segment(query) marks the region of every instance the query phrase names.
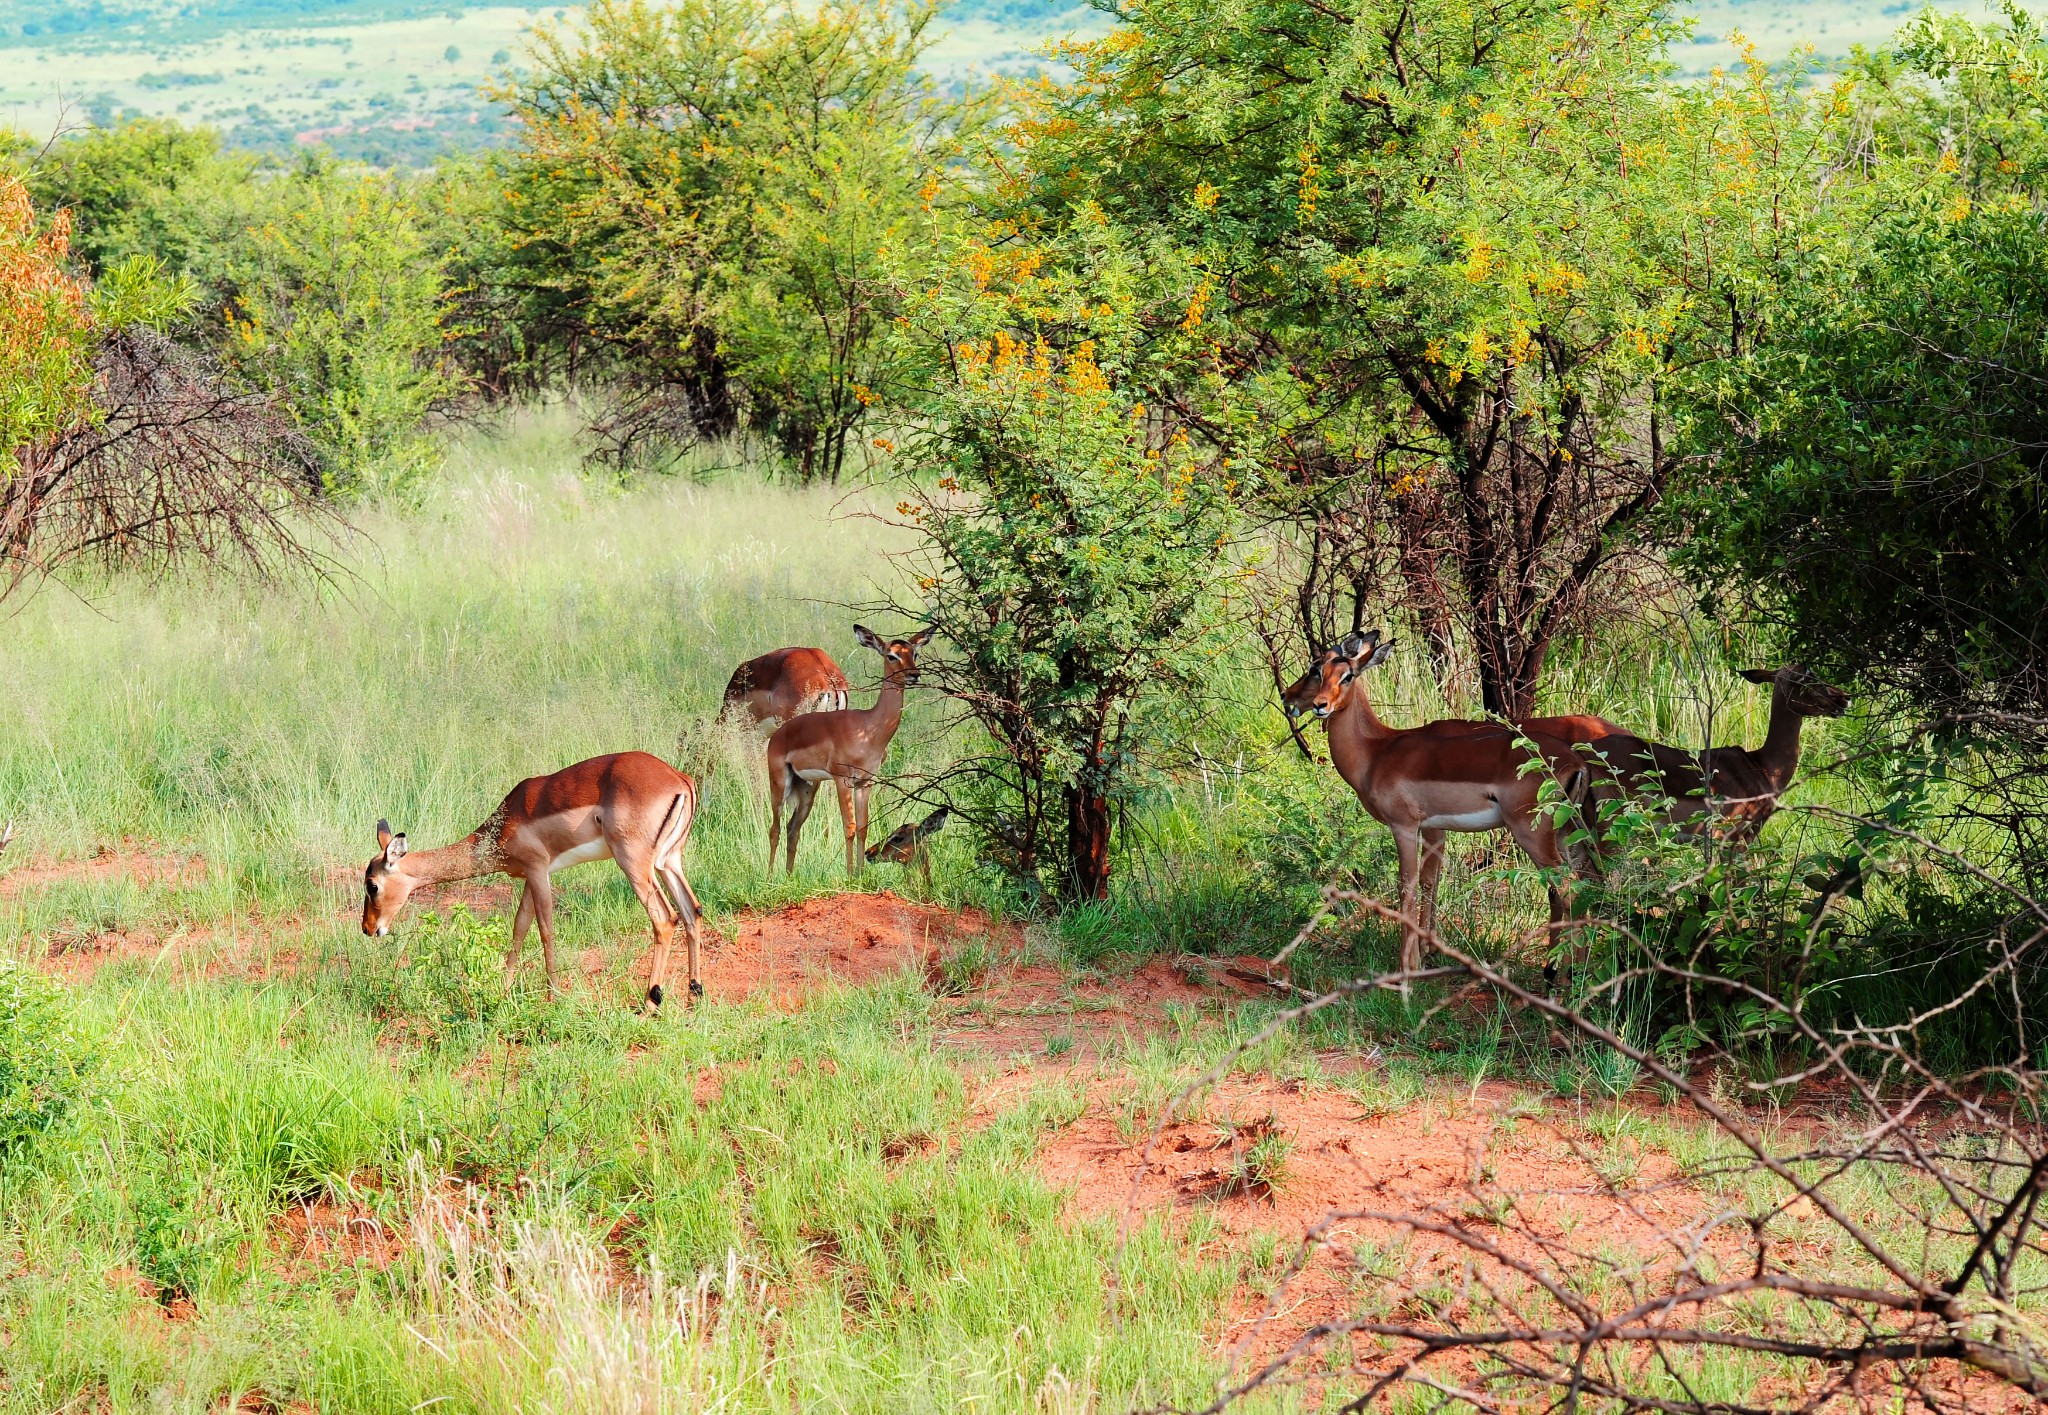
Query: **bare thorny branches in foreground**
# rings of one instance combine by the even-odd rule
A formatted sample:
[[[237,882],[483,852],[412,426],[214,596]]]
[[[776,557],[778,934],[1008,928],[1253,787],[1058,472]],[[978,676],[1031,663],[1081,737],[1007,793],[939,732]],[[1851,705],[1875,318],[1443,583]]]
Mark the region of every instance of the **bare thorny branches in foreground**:
[[[109,336],[97,352],[94,395],[99,417],[22,453],[20,470],[0,488],[0,600],[52,573],[72,567],[125,568],[158,575],[184,563],[265,579],[299,570],[325,570],[307,532],[341,530],[331,503],[323,499],[317,453],[271,397],[234,389],[208,360],[147,329],[128,329]]]
[[[2031,1058],[1957,1079],[1936,1074],[1917,1052],[1916,1034],[1962,999],[1930,999],[1906,1025],[1826,1027],[1757,988],[1663,961],[1648,949],[1562,1002],[1521,984],[1504,969],[1438,938],[1432,966],[1354,979],[1288,1009],[1180,1094],[1160,1122],[1138,1172],[1152,1166],[1160,1134],[1241,1055],[1310,1014],[1372,990],[1449,990],[1439,1008],[1505,1007],[1659,1084],[1690,1144],[1670,1144],[1670,1163],[1614,1165],[1568,1137],[1571,1156],[1518,1167],[1475,1152],[1455,1199],[1330,1212],[1309,1227],[1250,1332],[1232,1348],[1232,1373],[1208,1412],[1222,1412],[1252,1393],[1292,1386],[1349,1397],[1342,1409],[1598,1410],[1680,1412],[2017,1409],[2048,1396],[2048,1252],[2042,1232],[2048,1157],[2042,1076]],[[1678,1062],[1635,1040],[1609,1003],[1630,986],[1651,982],[1681,991],[1732,990],[1799,1060],[1763,1069],[1726,1054]],[[2016,1006],[2048,933],[2048,907],[2021,898],[2014,927],[1969,990],[2000,988]],[[1344,1270],[1348,1297],[1307,1330],[1280,1330],[1317,1266]],[[1399,923],[1396,911],[1366,895],[1335,889],[1278,963],[1337,915]],[[1777,1104],[1793,1094],[1825,1097],[1822,1116],[1788,1115]],[[1486,1146],[1514,1132],[1514,1116],[1503,1114]],[[1581,1223],[1590,1206],[1607,1210],[1618,1223]]]

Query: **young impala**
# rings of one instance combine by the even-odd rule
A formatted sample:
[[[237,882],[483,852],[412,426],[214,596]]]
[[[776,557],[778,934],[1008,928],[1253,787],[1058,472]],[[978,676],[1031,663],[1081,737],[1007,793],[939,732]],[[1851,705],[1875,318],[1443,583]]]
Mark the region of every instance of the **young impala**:
[[[776,649],[739,665],[724,691],[723,706],[742,705],[756,725],[771,720],[779,724],[805,713],[846,709],[849,682],[837,664],[822,650],[808,646]]]
[[[654,944],[647,1011],[660,1007],[671,942],[678,921],[687,932],[690,997],[699,997],[699,904],[682,870],[682,857],[699,799],[695,781],[647,753],[630,752],[593,758],[517,784],[484,824],[462,840],[435,850],[408,851],[405,834],[393,834],[384,820],[377,823],[378,853],[365,868],[364,934],[385,935],[417,886],[503,873],[524,881],[505,964],[508,983],[517,965],[528,926],[538,923],[550,998],[558,986],[550,876],[559,869],[609,857],[619,865],[650,917]]]
[[[811,810],[819,783],[829,779],[836,785],[844,828],[849,875],[858,873],[866,843],[869,790],[880,772],[890,743],[900,724],[905,687],[917,681],[916,654],[936,633],[930,627],[906,639],[884,641],[863,626],[854,625],[856,640],[883,655],[885,674],[876,702],[869,709],[816,712],[792,718],[773,733],[768,742],[766,756],[771,806],[769,868],[772,873],[778,846],[785,795],[792,801],[785,870],[793,874],[799,834]]]
[[[1595,760],[1592,800],[1611,800],[1622,790],[1639,797],[1670,801],[1669,818],[1696,833],[1714,818],[1729,822],[1727,838],[1744,843],[1755,839],[1797,772],[1802,721],[1809,716],[1840,717],[1849,705],[1848,695],[1792,663],[1775,670],[1741,670],[1741,676],[1752,683],[1772,685],[1772,705],[1766,740],[1758,750],[1729,745],[1695,750],[1651,742],[1633,734],[1617,733],[1594,739],[1582,751]]]
[[[869,863],[888,862],[907,867],[914,863],[920,867],[926,891],[930,892],[932,879],[928,847],[928,842],[946,823],[951,813],[951,807],[941,806],[919,822],[906,822],[898,826],[885,840],[865,850],[865,858]]]
[[[1494,723],[1448,720],[1409,729],[1387,728],[1375,714],[1359,676],[1387,660],[1393,646],[1376,632],[1353,635],[1321,656],[1315,687],[1295,701],[1325,722],[1332,762],[1371,815],[1394,833],[1400,865],[1400,911],[1403,919],[1401,965],[1405,972],[1420,967],[1422,937],[1434,929],[1435,901],[1446,832],[1476,832],[1505,827],[1532,861],[1545,868],[1565,865],[1556,823],[1539,805],[1541,781],[1554,778],[1574,797],[1581,787],[1583,770],[1567,741],[1532,732],[1525,733],[1542,755],[1546,770],[1524,770],[1530,758],[1517,729]],[[1568,916],[1563,893],[1553,885],[1548,889],[1552,943]]]

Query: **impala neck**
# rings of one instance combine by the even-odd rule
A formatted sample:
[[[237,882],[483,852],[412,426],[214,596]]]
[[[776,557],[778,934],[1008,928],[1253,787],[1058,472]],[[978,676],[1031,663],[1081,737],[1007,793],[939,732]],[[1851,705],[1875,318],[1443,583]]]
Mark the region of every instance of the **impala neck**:
[[[1370,768],[1374,753],[1395,735],[1377,716],[1361,683],[1354,683],[1353,688],[1337,711],[1325,720],[1333,764],[1345,779],[1353,779]]]
[[[1774,688],[1768,732],[1762,747],[1752,754],[1753,760],[1771,776],[1775,784],[1781,786],[1790,780],[1798,765],[1800,739],[1803,717],[1788,704],[1782,691]]]
[[[862,713],[864,733],[870,745],[885,749],[900,724],[903,707],[905,688],[903,671],[892,668],[885,674],[876,702]]]
[[[444,883],[499,872],[494,851],[485,849],[483,832],[476,832],[461,840],[443,847],[408,852],[400,861],[399,869],[418,883]]]

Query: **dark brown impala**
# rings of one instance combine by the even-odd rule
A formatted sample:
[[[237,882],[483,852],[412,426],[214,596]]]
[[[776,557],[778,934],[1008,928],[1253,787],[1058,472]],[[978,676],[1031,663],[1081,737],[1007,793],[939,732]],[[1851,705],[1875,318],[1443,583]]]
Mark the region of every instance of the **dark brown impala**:
[[[770,721],[780,724],[804,713],[846,709],[849,682],[837,664],[822,650],[809,647],[790,647],[774,650],[743,663],[733,673],[723,697],[724,707],[743,706],[755,724]]]
[[[1772,685],[1771,713],[1765,742],[1756,750],[1730,745],[1696,750],[1654,743],[1630,733],[1616,733],[1594,739],[1581,750],[1596,761],[1591,797],[1594,801],[1613,800],[1620,789],[1638,797],[1670,801],[1669,818],[1695,833],[1716,820],[1728,822],[1726,837],[1743,843],[1755,839],[1797,772],[1802,722],[1809,717],[1841,717],[1850,702],[1847,694],[1792,663],[1775,670],[1741,670],[1741,676],[1752,683]]]
[[[1333,764],[1371,815],[1394,833],[1400,865],[1400,910],[1403,920],[1401,967],[1410,972],[1421,966],[1421,939],[1434,929],[1435,898],[1447,832],[1479,832],[1504,827],[1539,867],[1567,864],[1552,814],[1539,808],[1541,783],[1549,777],[1574,794],[1584,771],[1568,741],[1489,722],[1446,720],[1411,729],[1391,729],[1377,719],[1360,676],[1385,661],[1394,645],[1374,633],[1353,635],[1322,655],[1314,690],[1289,699],[1325,722]],[[1562,890],[1548,888],[1552,943],[1565,923],[1568,911]],[[1530,756],[1524,737],[1540,752],[1548,771],[1524,771]]]
[[[377,828],[379,852],[365,869],[364,934],[386,935],[416,886],[503,873],[524,881],[505,964],[508,982],[517,965],[529,925],[539,924],[550,998],[558,985],[550,875],[559,869],[609,857],[619,865],[650,917],[654,948],[646,1009],[659,1008],[676,923],[684,925],[688,941],[689,993],[693,999],[703,993],[699,977],[699,904],[683,872],[682,857],[699,799],[695,780],[648,753],[628,752],[589,759],[549,775],[529,778],[516,785],[486,822],[461,841],[434,850],[408,851],[405,834],[393,834],[382,819]]]
[[[766,759],[771,805],[769,864],[771,874],[777,853],[785,796],[792,802],[785,869],[792,874],[800,832],[811,810],[818,784],[831,779],[837,790],[844,829],[849,874],[859,873],[866,842],[868,796],[900,723],[905,687],[917,681],[916,652],[930,642],[935,630],[928,628],[906,639],[884,641],[864,626],[854,625],[856,640],[883,655],[885,675],[875,703],[869,709],[815,712],[793,718],[777,729],[768,740]]]

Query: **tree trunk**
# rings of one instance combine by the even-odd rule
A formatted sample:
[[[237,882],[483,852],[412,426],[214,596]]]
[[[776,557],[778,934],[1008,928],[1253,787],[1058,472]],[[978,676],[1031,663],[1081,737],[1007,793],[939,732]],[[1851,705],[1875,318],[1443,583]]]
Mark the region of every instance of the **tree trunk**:
[[[1083,781],[1063,788],[1067,814],[1067,864],[1064,894],[1069,902],[1107,899],[1110,870],[1110,802],[1084,774]]]

